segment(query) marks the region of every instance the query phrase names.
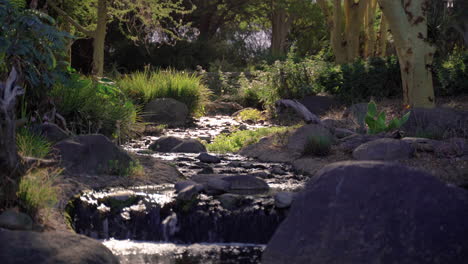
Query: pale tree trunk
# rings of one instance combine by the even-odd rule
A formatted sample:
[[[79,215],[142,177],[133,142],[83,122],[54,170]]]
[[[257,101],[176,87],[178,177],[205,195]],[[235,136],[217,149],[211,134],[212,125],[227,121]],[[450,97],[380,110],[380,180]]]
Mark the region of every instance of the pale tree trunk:
[[[384,57],[386,56],[387,50],[388,27],[388,23],[385,18],[384,14],[382,14],[380,25],[379,39],[378,44],[377,52],[379,56]]]
[[[272,14],[271,19],[272,27],[271,50],[273,56],[281,56],[285,55],[286,49],[286,42],[289,32],[291,24],[291,19],[288,15],[286,9],[278,4],[276,0],[272,2]]]
[[[107,22],[107,0],[98,0],[98,14],[97,25],[96,29],[94,33],[93,46],[93,67],[92,71],[94,75],[103,76],[104,68],[104,53],[106,32]]]
[[[0,164],[0,207],[12,205],[16,199],[16,194],[20,178],[23,174],[16,146],[16,137],[15,112],[16,96],[20,95],[23,91],[20,87],[16,86],[17,74],[16,70],[13,68],[6,82],[0,82]]]
[[[366,10],[365,23],[366,40],[365,45],[365,57],[371,57],[375,56],[376,40],[376,34],[374,26],[375,22],[375,18],[377,7],[377,0],[369,0],[367,6]]]
[[[344,0],[345,20],[346,24],[345,29],[345,35],[346,43],[347,57],[346,61],[351,62],[359,56],[360,40],[360,34],[363,23],[368,0],[360,0],[356,2],[355,0]]]
[[[434,107],[434,94],[431,70],[435,49],[427,40],[427,22],[425,8],[427,5],[426,0],[403,0],[399,1],[391,0],[378,0],[381,7],[389,24],[394,40],[401,70],[403,89],[404,103],[412,107]]]
[[[331,29],[331,40],[332,48],[335,54],[335,62],[338,64],[343,64],[347,62],[347,58],[346,43],[343,37],[343,14],[341,0],[334,0],[333,7],[333,26]]]

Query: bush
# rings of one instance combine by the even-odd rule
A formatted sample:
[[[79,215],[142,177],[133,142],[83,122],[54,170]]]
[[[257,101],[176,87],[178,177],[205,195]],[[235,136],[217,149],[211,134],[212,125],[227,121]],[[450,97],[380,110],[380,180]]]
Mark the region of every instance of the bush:
[[[468,93],[468,51],[462,52],[457,50],[446,59],[446,60],[436,64],[436,74],[438,81],[440,85],[440,89],[436,89],[437,95],[448,95],[455,96]]]
[[[151,72],[147,70],[141,72],[136,72],[125,76],[118,80],[118,86],[129,96],[137,102],[144,104],[155,98],[171,98],[186,104],[190,112],[195,115],[202,115],[204,112],[204,107],[211,93],[205,86],[201,84],[201,77],[183,72],[169,71],[159,71]]]
[[[32,133],[29,129],[25,128],[21,128],[17,130],[16,136],[16,140],[18,151],[21,155],[26,157],[43,158],[51,151],[51,144],[46,139],[41,136],[36,135]]]
[[[307,155],[324,156],[328,155],[331,151],[332,139],[325,136],[315,135],[309,137],[304,148],[303,155]]]
[[[263,116],[262,112],[256,109],[245,109],[240,111],[238,115],[238,118],[243,121],[249,121],[256,122],[254,123],[267,119]]]
[[[289,130],[289,127],[271,127],[269,128],[261,128],[254,130],[250,130],[238,131],[233,133],[229,135],[225,134],[220,134],[214,139],[212,143],[205,145],[209,151],[216,152],[226,153],[227,152],[236,152],[244,147],[258,142],[261,138],[275,134],[283,133]]]
[[[141,127],[138,114],[140,109],[131,102],[121,90],[108,80],[104,79],[97,81],[74,74],[71,79],[65,82],[56,84],[50,94],[56,105],[58,112],[62,114],[68,122],[71,130],[77,134],[94,133],[101,133],[107,136],[125,140],[132,137]]]
[[[19,199],[20,206],[30,215],[35,215],[39,210],[53,207],[57,202],[57,191],[53,184],[54,179],[61,173],[61,170],[36,169],[29,172],[21,178],[17,195]]]

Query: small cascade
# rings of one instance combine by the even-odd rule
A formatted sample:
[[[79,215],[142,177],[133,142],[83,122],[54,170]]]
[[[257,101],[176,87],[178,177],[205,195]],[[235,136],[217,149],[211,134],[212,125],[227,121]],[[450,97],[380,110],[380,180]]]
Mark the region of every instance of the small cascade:
[[[113,190],[105,194],[97,192],[90,192],[73,201],[69,207],[69,211],[74,229],[79,233],[99,239],[126,239],[186,244],[197,243],[245,243],[266,244],[273,234],[277,227],[286,216],[286,210],[276,209],[271,196],[243,196],[233,205],[228,209],[223,207],[220,201],[214,197],[200,194],[197,199],[189,202],[175,201],[173,192],[167,191],[163,194],[155,194],[140,192],[127,196],[119,196],[111,195],[122,191]],[[161,202],[162,199],[154,199],[159,196],[166,196],[165,202]]]

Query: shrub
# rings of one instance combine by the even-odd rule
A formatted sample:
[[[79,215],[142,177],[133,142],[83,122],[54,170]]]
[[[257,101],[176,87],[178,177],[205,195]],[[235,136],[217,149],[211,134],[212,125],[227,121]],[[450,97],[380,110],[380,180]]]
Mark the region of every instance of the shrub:
[[[21,178],[17,195],[19,199],[20,206],[30,215],[35,215],[39,210],[53,207],[57,202],[57,191],[53,184],[54,179],[61,173],[61,170],[34,169]]]
[[[324,156],[328,155],[331,151],[332,139],[328,137],[319,135],[314,135],[309,137],[304,148],[303,155],[307,155]]]
[[[436,64],[436,74],[438,81],[440,84],[440,89],[436,89],[437,94],[442,95],[450,95],[454,96],[468,93],[468,51],[462,52],[457,50],[446,59],[446,60]]]
[[[125,94],[109,80],[105,79],[97,81],[74,74],[70,80],[55,85],[50,94],[56,105],[58,112],[62,114],[69,123],[71,130],[78,134],[83,133],[101,133],[107,136],[120,139],[127,139],[131,137],[140,129],[141,125],[138,114],[139,110]]]
[[[190,112],[195,115],[202,115],[204,112],[204,107],[211,93],[205,86],[201,84],[201,77],[189,73],[172,71],[159,71],[151,72],[146,70],[142,72],[136,72],[132,74],[126,75],[117,81],[119,87],[129,96],[137,102],[143,104],[155,98],[171,98],[186,104]]]
[[[261,138],[275,134],[283,133],[289,130],[289,127],[271,127],[269,128],[261,128],[254,130],[250,130],[238,131],[233,133],[229,135],[223,134],[218,135],[212,142],[206,146],[209,151],[216,152],[226,153],[227,152],[236,152],[244,147],[258,142]]]
[[[376,134],[382,132],[388,132],[400,128],[403,124],[407,122],[410,116],[410,111],[407,112],[401,119],[395,118],[391,120],[387,123],[385,112],[377,112],[377,105],[372,100],[368,105],[367,115],[366,113],[365,121],[368,127],[368,134]]]
[[[29,129],[25,128],[21,128],[17,130],[16,136],[16,140],[18,151],[21,155],[27,157],[44,158],[51,150],[51,144],[46,139],[41,136],[36,135],[32,133]]]

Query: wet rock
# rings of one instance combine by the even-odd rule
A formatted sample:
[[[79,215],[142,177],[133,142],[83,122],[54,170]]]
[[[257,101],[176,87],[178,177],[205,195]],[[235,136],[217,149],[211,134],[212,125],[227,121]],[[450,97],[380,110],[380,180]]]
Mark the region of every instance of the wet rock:
[[[110,193],[107,197],[107,198],[114,199],[120,201],[126,201],[135,196],[135,192],[130,190],[121,190],[123,191],[118,191]]]
[[[263,254],[262,263],[266,264],[287,263],[303,264],[316,263],[401,263],[405,264],[416,263],[444,263],[451,264],[464,263],[468,258],[468,210],[468,193],[460,188],[446,185],[433,176],[421,171],[390,163],[367,161],[365,162],[343,162],[332,164],[321,170],[317,176],[318,180],[309,182],[305,190],[297,196],[287,218],[276,231]]]
[[[54,143],[56,143],[65,139],[69,138],[70,136],[67,132],[55,124],[51,123],[45,123],[43,124],[37,125],[32,127],[32,132],[37,135],[44,137],[47,141]]]
[[[231,183],[220,178],[216,178],[216,177],[207,181],[205,185],[205,190],[206,188],[207,192],[212,194],[228,192],[231,188]]]
[[[291,192],[279,192],[274,195],[275,205],[277,208],[282,209],[290,207],[294,199],[295,194]]]
[[[165,124],[173,126],[177,126],[184,125],[189,115],[189,111],[186,105],[174,99],[170,98],[158,98],[152,100],[145,105],[143,112],[143,117],[146,122],[151,122],[161,124]]]
[[[179,138],[171,136],[165,136],[158,139],[153,143],[149,146],[149,149],[160,152],[171,152],[172,149],[184,141],[182,138]]]
[[[262,179],[253,176],[247,175],[234,175],[236,176],[231,176],[223,177],[222,180],[227,182],[231,184],[229,191],[229,192],[236,191],[248,191],[263,192],[269,190],[269,187],[267,183]]]
[[[114,175],[118,175],[129,167],[132,159],[126,152],[112,142],[107,137],[97,134],[92,135],[83,135],[61,141],[53,146],[53,150],[52,157],[60,157],[61,162],[61,166],[65,167],[66,172],[81,174],[98,174],[100,173]]]
[[[109,249],[104,246],[101,242],[81,235],[77,235],[70,232],[55,232],[51,231],[42,233],[29,231],[11,231],[4,229],[0,229],[0,256],[2,264],[22,264],[37,263],[60,264],[64,263],[77,264],[91,263],[110,264],[118,264],[119,262]]]
[[[177,196],[177,200],[184,201],[190,201],[194,199],[200,192],[201,191],[199,187],[196,186],[198,185],[190,185],[186,187],[178,192]]]
[[[204,145],[199,141],[195,139],[188,139],[186,140],[185,140],[176,146],[170,151],[172,152],[176,152],[193,153],[197,153],[206,152],[206,149]]]
[[[221,159],[215,156],[211,155],[207,153],[202,153],[196,158],[198,159],[202,162],[207,163],[220,163],[221,161]]]
[[[264,171],[260,171],[262,172],[255,172],[251,173],[252,176],[257,177],[264,179],[266,179],[270,177],[270,174]]]
[[[31,218],[27,215],[23,213],[15,211],[16,210],[9,209],[0,214],[0,226],[1,228],[5,228],[13,230],[31,230],[33,225],[33,222]]]
[[[409,143],[401,140],[386,138],[382,138],[384,139],[379,139],[363,144],[357,148],[353,152],[353,157],[358,160],[383,160],[390,161],[388,160],[408,159],[412,157],[414,150]]]
[[[186,181],[181,181],[174,184],[174,186],[176,193],[177,193],[186,188],[187,187],[192,186],[196,186],[201,192],[203,189],[203,185],[197,183],[194,181],[188,180]]]
[[[223,208],[231,210],[237,208],[238,204],[242,197],[242,196],[234,194],[226,193],[217,197],[217,201],[218,199],[223,207]]]
[[[279,166],[275,166],[273,167],[272,168],[271,173],[279,175],[283,175],[287,174],[286,171],[282,170],[284,169]]]
[[[197,173],[199,174],[212,174],[214,173],[214,169],[211,167],[205,167],[203,168],[202,169],[202,170]]]
[[[409,119],[401,128],[410,136],[419,136],[424,135],[433,138],[443,138],[456,136],[465,137],[468,133],[467,129],[468,125],[468,112],[464,112],[449,108],[435,108],[431,109],[423,108],[413,108],[411,112]]]

